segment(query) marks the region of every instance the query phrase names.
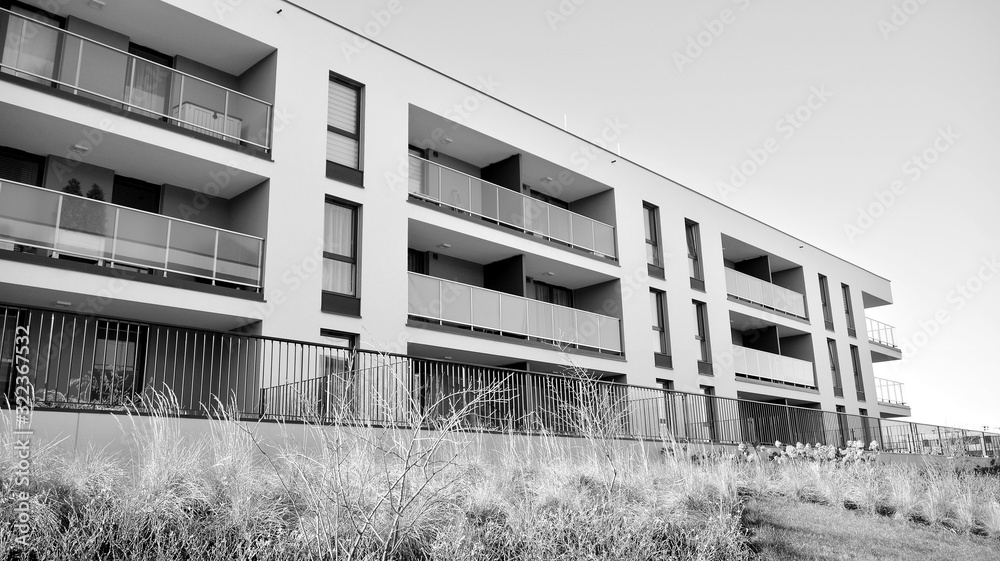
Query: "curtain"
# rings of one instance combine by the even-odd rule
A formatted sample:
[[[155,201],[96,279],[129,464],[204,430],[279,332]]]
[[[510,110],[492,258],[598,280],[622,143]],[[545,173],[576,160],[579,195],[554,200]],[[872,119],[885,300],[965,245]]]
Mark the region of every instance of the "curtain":
[[[5,38],[2,62],[4,66],[3,71],[40,83],[49,84],[48,80],[41,79],[25,73],[29,72],[36,75],[53,78],[58,41],[58,32],[51,28],[35,24],[31,20],[42,22],[57,26],[59,21],[15,5],[12,11],[20,16],[9,16],[7,34]],[[15,71],[7,67],[12,67],[24,72]]]

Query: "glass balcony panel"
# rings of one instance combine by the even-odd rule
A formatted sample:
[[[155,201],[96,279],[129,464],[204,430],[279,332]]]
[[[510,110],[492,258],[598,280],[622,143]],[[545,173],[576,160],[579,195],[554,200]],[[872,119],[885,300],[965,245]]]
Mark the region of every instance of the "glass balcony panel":
[[[54,247],[56,227],[56,220],[59,204],[60,194],[56,192],[8,182],[0,181],[0,239],[8,241],[46,248]]]
[[[499,199],[499,221],[519,227],[525,227],[524,218],[524,213],[523,198],[520,194],[508,189],[499,188],[497,191]]]
[[[181,74],[178,87],[174,90],[169,114],[179,126],[218,138],[224,138],[223,133],[238,138],[241,134],[242,120],[226,114],[226,106],[227,98],[226,91],[213,84]]]
[[[468,194],[469,200],[469,205],[468,210],[475,214],[482,215],[483,201],[483,186],[484,182],[480,180],[472,178],[468,178],[469,190]]]
[[[219,280],[255,285],[260,275],[261,244],[260,240],[247,236],[231,232],[219,231],[216,277]]]
[[[12,10],[16,15],[0,14],[0,22],[7,19],[6,34],[3,46],[2,71],[16,76],[47,85],[51,83],[43,78],[54,78],[55,63],[57,58],[59,34],[57,30],[35,22],[43,22],[52,25],[59,24],[56,20],[18,6],[13,6]]]
[[[120,209],[118,223],[118,236],[113,259],[133,265],[161,268],[165,267],[168,225],[170,219],[125,209]],[[252,284],[256,284],[258,276],[254,276]]]
[[[549,304],[529,299],[527,303],[528,309],[528,320],[529,334],[536,337],[552,340],[555,339],[554,323],[552,308]]]
[[[563,209],[556,207],[549,207],[549,237],[567,243],[571,243],[572,236],[571,229],[571,213]]]
[[[576,321],[574,330],[577,335],[578,344],[589,347],[598,348],[601,342],[600,323],[600,316],[597,314],[580,310],[576,310]]]
[[[470,179],[468,176],[446,168],[440,168],[441,177],[440,182],[440,201],[447,205],[464,210],[471,210],[469,184]]]
[[[595,237],[594,244],[594,248],[599,252],[605,255],[615,255],[615,239],[614,228],[608,225],[600,223],[594,223],[594,233]],[[647,244],[647,254],[651,248]],[[647,258],[647,262],[651,262]]]
[[[620,322],[617,318],[605,317],[600,317],[600,344],[601,348],[617,352],[621,352],[621,333]]]
[[[170,96],[171,72],[166,68],[143,59],[132,57],[129,62],[128,72],[124,95],[130,111],[134,111],[149,117],[157,118],[168,113],[167,102]]]
[[[554,339],[582,344],[580,340],[583,336],[578,331],[578,327],[573,309],[557,306],[550,306],[553,322],[553,329]]]
[[[549,231],[549,222],[548,218],[550,205],[536,199],[528,197],[523,197],[523,207],[524,225],[525,229],[543,236]]]
[[[428,165],[424,160],[418,158],[410,157],[408,160],[409,163],[408,168],[408,188],[410,193],[418,193],[424,195],[429,194],[430,177],[429,172],[433,170],[434,176],[434,182],[436,186],[437,169]]]
[[[228,117],[239,124],[239,132],[236,136],[243,140],[253,142],[265,146],[269,145],[270,111],[268,105],[236,92],[229,92],[228,107]]]
[[[173,221],[171,225],[169,242],[168,267],[171,271],[212,278],[214,269],[215,241],[216,229],[189,223]]]
[[[84,40],[67,33],[64,37],[63,51],[60,66],[60,80],[65,84],[59,88],[79,95],[101,101],[122,101],[127,81],[129,57],[124,53],[93,42]]]
[[[498,193],[499,187],[488,182],[478,181],[481,200],[478,212],[483,216],[490,219],[495,220],[499,220]]]
[[[501,330],[500,311],[500,294],[493,291],[478,289],[472,289],[472,322],[474,326],[488,329]]]
[[[503,332],[526,335],[528,331],[527,302],[526,299],[511,295],[501,294],[500,299],[502,320],[501,324]]]
[[[116,207],[91,199],[64,194],[60,213],[59,230],[55,250],[97,259],[110,258],[112,254]]]
[[[408,314],[435,319],[441,319],[440,294],[440,281],[434,278],[410,273],[408,277]]]
[[[442,320],[468,325],[472,325],[472,286],[450,282],[443,282],[441,293],[441,316]]]
[[[594,231],[593,226],[593,220],[578,214],[571,214],[572,230],[572,238],[571,242],[575,245],[582,248],[591,249],[595,247]]]

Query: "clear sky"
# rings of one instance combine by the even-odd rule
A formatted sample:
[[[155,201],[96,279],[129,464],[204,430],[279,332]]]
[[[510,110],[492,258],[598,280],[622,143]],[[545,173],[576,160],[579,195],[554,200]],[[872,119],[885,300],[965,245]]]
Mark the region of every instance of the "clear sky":
[[[997,178],[1000,145],[1000,2],[988,0],[824,0],[820,1],[734,0],[695,1],[569,0],[438,1],[378,0],[336,3],[334,20],[469,84],[490,77],[499,84],[495,96],[586,138],[597,137],[609,117],[624,124],[621,155],[892,281],[894,305],[867,310],[872,317],[895,326],[896,343],[905,349],[905,360],[876,365],[876,376],[902,381],[916,421],[1000,432],[1000,326],[1000,191]],[[350,56],[350,64],[365,64],[365,49]]]

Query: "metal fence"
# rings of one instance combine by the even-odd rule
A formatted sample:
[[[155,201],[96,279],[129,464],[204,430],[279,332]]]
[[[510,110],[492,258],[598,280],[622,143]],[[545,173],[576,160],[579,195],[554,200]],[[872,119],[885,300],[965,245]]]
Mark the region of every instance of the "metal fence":
[[[36,408],[87,411],[150,410],[161,391],[174,394],[181,414],[198,415],[217,414],[221,405],[238,418],[432,428],[449,419],[462,429],[639,439],[673,439],[686,442],[772,444],[776,441],[845,445],[848,440],[876,441],[886,451],[913,454],[967,455],[1000,457],[1000,434],[981,432],[706,395],[619,384],[589,378],[585,372],[571,370],[562,376],[372,352],[274,338],[188,329],[32,309],[0,306],[0,386],[11,403],[26,381],[30,382]]]

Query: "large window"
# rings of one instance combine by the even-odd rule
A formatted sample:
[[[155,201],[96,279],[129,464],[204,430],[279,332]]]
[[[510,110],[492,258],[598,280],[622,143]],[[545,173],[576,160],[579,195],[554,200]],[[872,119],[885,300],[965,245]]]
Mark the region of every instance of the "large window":
[[[846,319],[848,335],[852,337],[856,337],[855,321],[854,320],[850,289],[848,285],[841,284],[844,306],[844,311]]]
[[[698,366],[699,374],[712,374],[710,344],[708,331],[707,308],[705,303],[694,300],[692,301],[695,321],[695,338],[697,346],[698,356]]]
[[[703,270],[700,255],[700,237],[698,224],[687,219],[685,222],[689,269],[689,274],[691,281],[691,287],[700,290],[704,290]]]
[[[852,359],[852,363],[857,399],[860,401],[866,401],[866,396],[862,374],[861,363],[859,348],[854,345],[850,345],[850,350]]]
[[[837,397],[843,397],[843,389],[839,366],[838,354],[836,342],[832,339],[827,339],[828,347],[830,368],[834,389],[834,395]]]
[[[832,316],[832,311],[830,303],[829,290],[827,277],[823,275],[818,275],[819,282],[823,315],[826,329],[833,331],[834,327]]]
[[[649,273],[660,278],[664,277],[662,254],[660,247],[659,220],[659,215],[657,207],[648,203],[643,203],[644,224],[646,248],[647,262],[649,266]]]
[[[345,298],[356,300],[358,296],[358,221],[359,207],[328,197],[325,207],[324,240],[323,256],[324,254],[322,290],[331,297],[324,297],[323,310],[359,316],[359,302],[344,301]]]
[[[652,321],[652,328],[654,335],[654,357],[656,366],[665,367],[671,367],[671,352],[669,338],[666,301],[666,294],[662,291],[650,289],[650,301]]]
[[[322,376],[314,382],[317,393],[316,402],[317,413],[320,417],[349,420],[357,411],[359,387],[356,383],[355,353],[357,344],[357,335],[333,330],[321,329],[321,334],[324,344],[335,348],[322,348]]]
[[[327,176],[359,186],[363,184],[361,160],[362,156],[361,143],[362,117],[362,85],[340,76],[331,73],[328,94],[327,149]]]
[[[573,307],[573,295],[571,290],[567,288],[542,282],[536,280],[533,282],[535,293],[535,300],[541,301],[566,307]]]

